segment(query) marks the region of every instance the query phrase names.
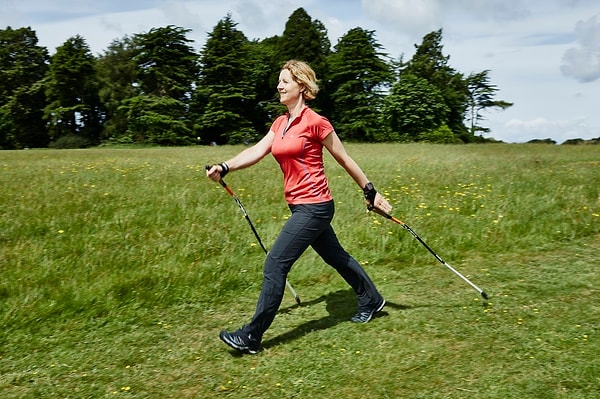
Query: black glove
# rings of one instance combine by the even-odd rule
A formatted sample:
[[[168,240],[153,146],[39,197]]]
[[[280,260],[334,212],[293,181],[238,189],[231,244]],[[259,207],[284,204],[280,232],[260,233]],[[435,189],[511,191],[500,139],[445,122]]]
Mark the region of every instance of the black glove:
[[[372,183],[368,182],[363,189],[364,194],[365,198],[368,201],[367,206],[369,210],[373,209],[375,204],[375,199],[377,191],[375,189]]]

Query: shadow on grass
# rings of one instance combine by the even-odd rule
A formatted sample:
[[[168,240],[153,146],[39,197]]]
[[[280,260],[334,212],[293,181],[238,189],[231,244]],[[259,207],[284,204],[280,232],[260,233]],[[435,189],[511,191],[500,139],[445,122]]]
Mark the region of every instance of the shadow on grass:
[[[309,333],[319,330],[325,330],[343,322],[350,322],[350,319],[356,310],[356,294],[350,289],[345,290],[341,290],[327,294],[307,302],[302,302],[302,306],[310,306],[325,302],[328,316],[307,322],[283,334],[263,342],[263,347],[268,348],[276,346],[299,338]],[[410,306],[400,305],[386,301],[386,308],[398,309],[402,310],[411,308]],[[298,307],[297,305],[279,309],[279,313],[288,313],[289,311]],[[389,315],[384,309],[373,317],[376,318]]]

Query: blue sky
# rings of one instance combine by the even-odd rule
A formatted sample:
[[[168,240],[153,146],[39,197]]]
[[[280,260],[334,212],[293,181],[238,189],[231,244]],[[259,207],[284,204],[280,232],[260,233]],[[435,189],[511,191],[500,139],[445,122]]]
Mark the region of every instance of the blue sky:
[[[208,33],[228,12],[249,39],[259,39],[282,34],[288,18],[295,9],[302,6],[312,18],[320,20],[328,31],[332,44],[351,28],[358,27],[375,31],[376,38],[391,57],[409,59],[426,33],[442,28],[444,53],[450,56],[450,66],[465,74],[489,69],[492,83],[498,85],[497,99],[513,102],[514,106],[504,111],[487,111],[483,125],[492,129],[489,136],[508,142],[523,142],[536,138],[551,138],[560,143],[567,139],[600,137],[600,2],[596,0],[308,0],[217,0],[0,0],[0,27],[30,27],[36,31],[40,45],[47,47],[51,53],[69,38],[78,34],[86,40],[93,53],[100,55],[113,40],[161,26],[174,25],[193,30],[189,35],[197,49],[201,49]]]

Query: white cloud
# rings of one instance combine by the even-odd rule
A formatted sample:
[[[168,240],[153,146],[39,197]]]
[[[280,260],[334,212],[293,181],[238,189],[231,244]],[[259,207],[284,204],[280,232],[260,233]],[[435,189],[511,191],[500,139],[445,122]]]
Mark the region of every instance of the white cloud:
[[[571,77],[583,83],[591,82],[600,78],[600,21],[597,21],[597,16],[594,16],[586,21],[581,21],[577,22],[575,29],[578,47],[569,48],[563,55],[563,63],[561,70],[565,76]]]

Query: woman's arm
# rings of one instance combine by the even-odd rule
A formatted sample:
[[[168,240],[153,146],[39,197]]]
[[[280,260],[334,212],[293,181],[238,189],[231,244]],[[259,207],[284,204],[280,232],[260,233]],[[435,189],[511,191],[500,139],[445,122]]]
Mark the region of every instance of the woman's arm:
[[[341,141],[334,130],[324,139],[323,144],[335,159],[347,172],[362,189],[369,181],[365,174],[355,161],[348,155]]]
[[[335,159],[347,172],[360,187],[364,189],[369,180],[357,163],[348,155],[341,141],[335,132],[335,130],[324,139],[323,144]],[[375,196],[374,203],[372,205],[386,212],[390,212],[392,208],[388,202],[378,191]]]
[[[232,158],[224,162],[228,167],[228,171],[239,170],[255,164],[271,152],[271,148],[274,138],[274,133],[270,130],[259,142],[248,148],[242,151]],[[206,172],[208,177],[217,182],[222,176],[223,172],[223,167],[219,164],[211,166],[213,167]]]

